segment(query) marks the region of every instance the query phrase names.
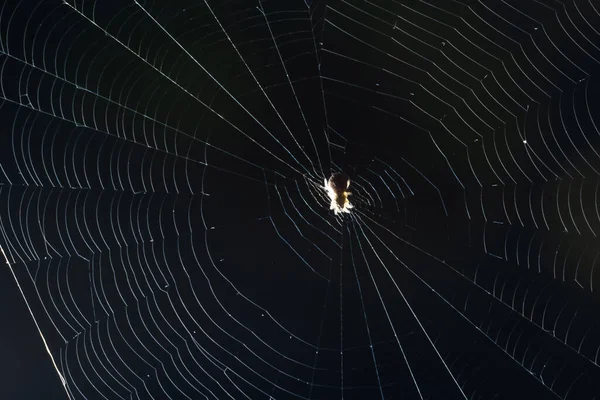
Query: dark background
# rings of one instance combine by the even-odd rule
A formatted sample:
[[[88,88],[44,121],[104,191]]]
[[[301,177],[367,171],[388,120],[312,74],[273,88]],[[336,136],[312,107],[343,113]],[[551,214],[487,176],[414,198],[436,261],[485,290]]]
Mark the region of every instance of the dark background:
[[[0,240],[73,398],[337,398],[420,398],[437,399],[592,399],[598,396],[598,273],[597,262],[599,140],[595,116],[600,36],[596,30],[600,17],[592,2],[322,1],[306,4],[302,1],[230,1],[217,4],[181,1],[107,2],[8,1],[0,13],[0,208]],[[1,268],[1,395],[8,399],[67,398],[9,268]],[[319,185],[334,171],[344,171],[351,179],[353,214],[335,218]]]

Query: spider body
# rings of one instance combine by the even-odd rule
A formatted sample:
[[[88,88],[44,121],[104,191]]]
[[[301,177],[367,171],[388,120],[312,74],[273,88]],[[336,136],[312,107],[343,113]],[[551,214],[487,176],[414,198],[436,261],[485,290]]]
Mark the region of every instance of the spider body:
[[[352,194],[347,191],[350,184],[350,180],[348,176],[342,173],[334,173],[328,180],[324,180],[324,187],[331,201],[330,208],[337,215],[341,213],[349,213],[351,208],[354,208],[350,203],[348,197]]]

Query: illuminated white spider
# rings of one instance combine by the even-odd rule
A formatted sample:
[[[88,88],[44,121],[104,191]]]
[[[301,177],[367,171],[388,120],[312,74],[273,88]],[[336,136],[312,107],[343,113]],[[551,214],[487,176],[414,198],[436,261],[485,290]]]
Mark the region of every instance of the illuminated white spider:
[[[350,183],[350,179],[345,174],[339,173],[335,173],[327,180],[324,179],[324,187],[331,201],[330,210],[334,211],[335,215],[342,213],[350,213],[350,211],[353,207],[348,198],[351,194],[348,190]]]

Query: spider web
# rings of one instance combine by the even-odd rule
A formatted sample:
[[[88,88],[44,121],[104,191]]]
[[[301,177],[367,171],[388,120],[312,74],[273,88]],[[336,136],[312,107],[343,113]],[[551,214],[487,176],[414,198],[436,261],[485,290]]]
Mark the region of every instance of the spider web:
[[[246,1],[5,1],[0,13],[0,245],[69,399],[545,399],[592,399],[600,395],[597,241],[600,225],[598,203],[599,133],[593,110],[599,91],[593,78],[600,59],[600,10],[590,1]],[[352,213],[335,217],[331,212],[322,181],[339,170],[351,176]]]

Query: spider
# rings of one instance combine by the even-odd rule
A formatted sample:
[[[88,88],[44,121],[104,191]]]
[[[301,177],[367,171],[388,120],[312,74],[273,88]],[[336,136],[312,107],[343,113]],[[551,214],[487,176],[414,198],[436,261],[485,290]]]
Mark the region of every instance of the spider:
[[[348,176],[342,173],[334,173],[328,180],[324,179],[324,188],[327,192],[328,195],[331,200],[330,210],[334,211],[335,215],[342,213],[350,213],[350,211],[353,207],[348,198],[352,194],[347,191],[350,184],[350,180]]]

